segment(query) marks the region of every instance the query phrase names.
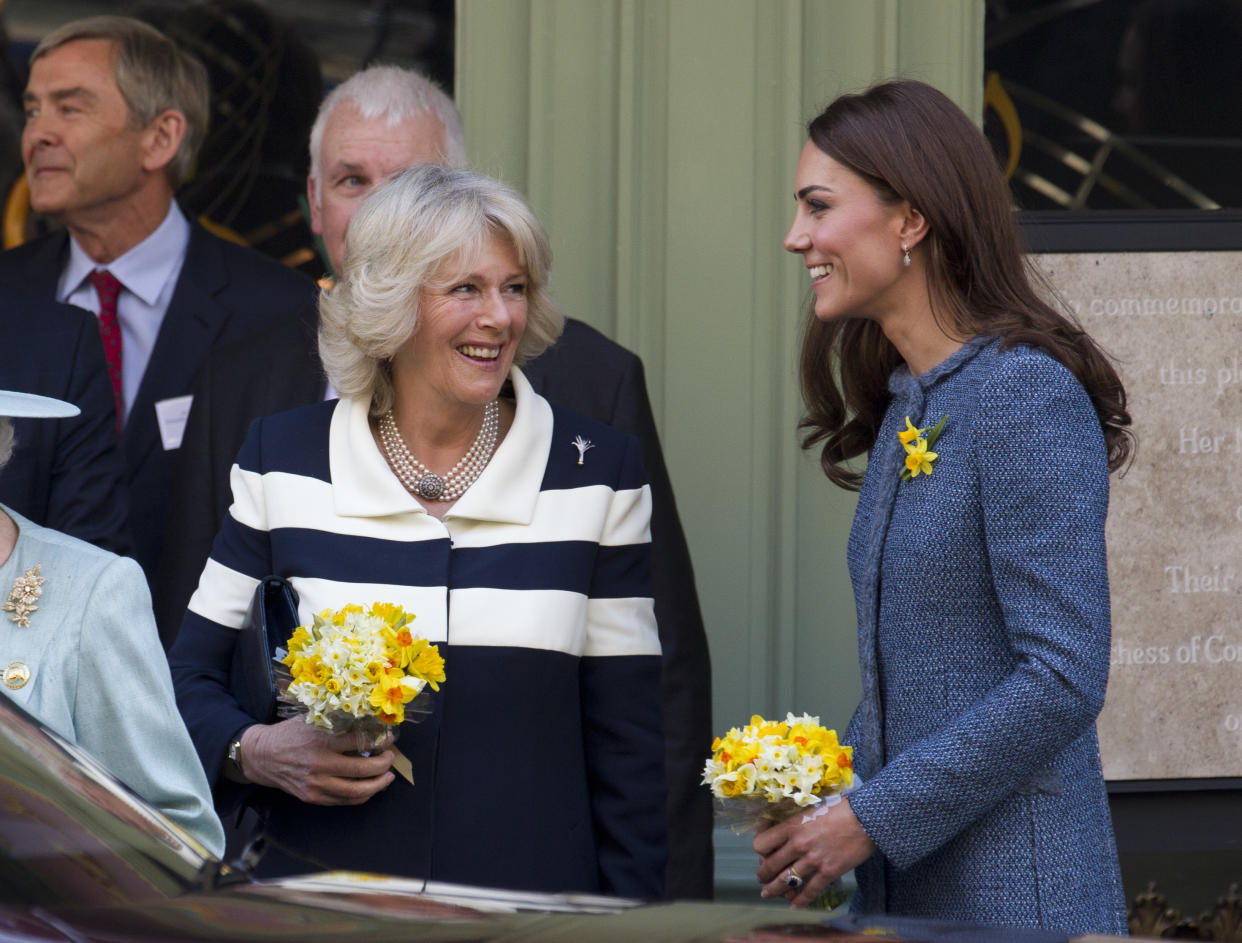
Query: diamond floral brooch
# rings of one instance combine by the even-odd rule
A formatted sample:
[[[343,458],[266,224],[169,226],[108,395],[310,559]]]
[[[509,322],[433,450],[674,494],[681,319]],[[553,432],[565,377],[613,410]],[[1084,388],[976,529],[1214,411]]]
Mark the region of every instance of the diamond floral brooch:
[[[21,626],[28,626],[30,614],[38,609],[37,602],[41,596],[42,588],[45,578],[41,576],[41,563],[27,569],[24,575],[16,578],[7,600],[0,609],[12,613],[9,620]]]

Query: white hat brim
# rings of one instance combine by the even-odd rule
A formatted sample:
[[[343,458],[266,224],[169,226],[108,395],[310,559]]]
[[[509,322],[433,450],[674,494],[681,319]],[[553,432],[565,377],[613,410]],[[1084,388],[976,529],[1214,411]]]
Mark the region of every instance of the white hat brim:
[[[66,418],[79,415],[80,409],[74,404],[50,397],[13,391],[0,390],[0,416],[16,418]]]

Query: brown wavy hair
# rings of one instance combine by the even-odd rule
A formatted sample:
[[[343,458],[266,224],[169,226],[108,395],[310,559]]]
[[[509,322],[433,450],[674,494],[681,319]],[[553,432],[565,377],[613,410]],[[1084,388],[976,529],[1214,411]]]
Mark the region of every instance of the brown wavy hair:
[[[863,93],[840,96],[809,124],[809,138],[820,150],[864,179],[885,203],[906,201],[926,218],[929,230],[923,241],[933,315],[947,335],[1001,337],[1003,349],[1020,344],[1041,348],[1071,371],[1089,395],[1105,436],[1110,471],[1126,466],[1134,447],[1124,388],[1108,357],[1079,325],[1039,296],[1033,284],[1045,285],[1023,250],[1006,182],[980,130],[944,94],[922,82],[903,80],[880,84]],[[806,412],[800,423],[803,449],[821,445],[820,464],[832,482],[856,491],[863,475],[846,464],[871,450],[889,401],[888,376],[903,360],[876,322],[858,317],[820,322],[811,310],[804,333],[800,361],[801,386]]]

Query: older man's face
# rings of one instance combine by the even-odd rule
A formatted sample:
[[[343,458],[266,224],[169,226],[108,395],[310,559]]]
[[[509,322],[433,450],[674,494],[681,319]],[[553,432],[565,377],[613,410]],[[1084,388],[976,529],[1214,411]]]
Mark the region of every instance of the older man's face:
[[[321,178],[317,188],[315,179],[307,179],[313,231],[321,236],[334,271],[341,272],[346,231],[353,214],[371,189],[402,169],[415,164],[441,162],[444,146],[444,130],[437,118],[429,112],[422,112],[391,127],[384,116],[365,118],[352,103],[345,102],[335,108],[326,121],[321,145],[320,164]]]
[[[58,215],[70,225],[91,215],[114,216],[142,185],[146,130],[136,126],[112,74],[112,42],[92,39],[73,41],[51,51],[34,62],[23,98],[26,118],[22,139],[22,152],[34,210]]]

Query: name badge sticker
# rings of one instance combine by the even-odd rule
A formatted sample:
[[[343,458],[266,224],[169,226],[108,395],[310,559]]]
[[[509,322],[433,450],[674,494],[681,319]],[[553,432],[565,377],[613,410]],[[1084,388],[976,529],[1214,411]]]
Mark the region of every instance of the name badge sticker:
[[[185,395],[156,402],[155,407],[160,435],[164,450],[174,450],[180,447],[192,402],[192,395]]]

